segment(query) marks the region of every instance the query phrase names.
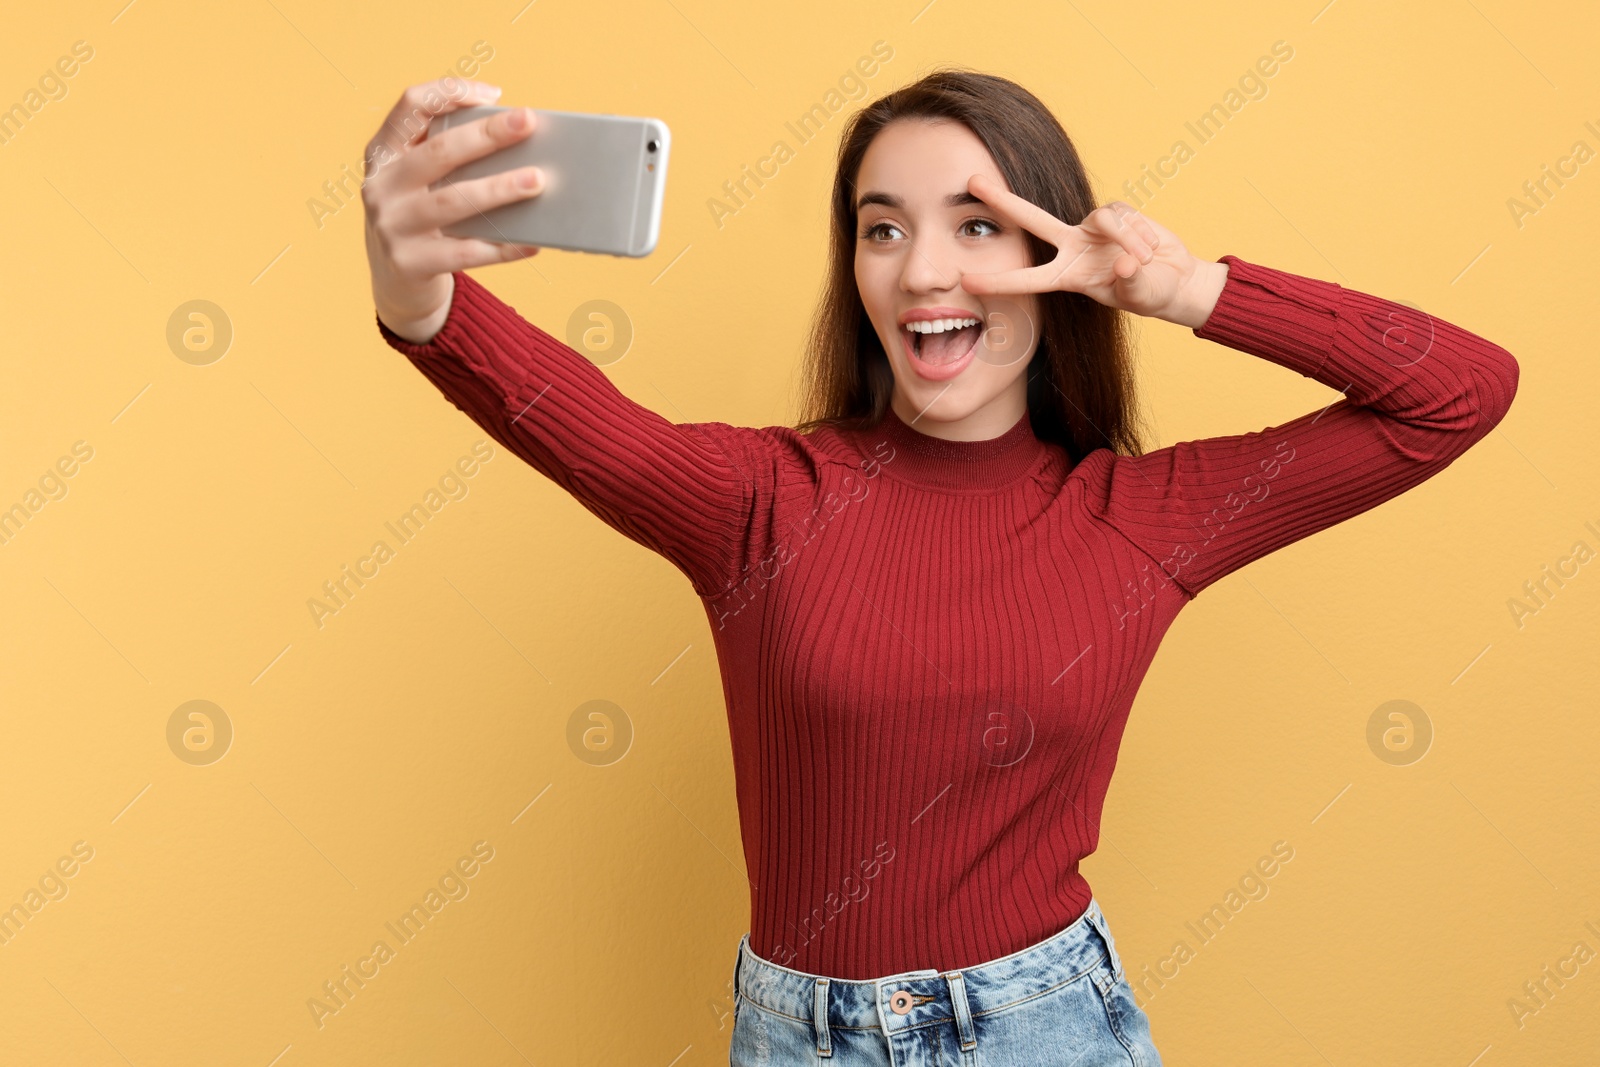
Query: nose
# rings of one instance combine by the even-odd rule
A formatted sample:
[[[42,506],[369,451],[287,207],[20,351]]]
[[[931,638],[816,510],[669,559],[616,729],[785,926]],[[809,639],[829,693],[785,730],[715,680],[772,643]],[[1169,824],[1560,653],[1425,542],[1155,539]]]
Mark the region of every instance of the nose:
[[[961,274],[952,250],[935,241],[912,241],[904,257],[902,268],[901,286],[903,290],[913,293],[954,289],[959,283]]]

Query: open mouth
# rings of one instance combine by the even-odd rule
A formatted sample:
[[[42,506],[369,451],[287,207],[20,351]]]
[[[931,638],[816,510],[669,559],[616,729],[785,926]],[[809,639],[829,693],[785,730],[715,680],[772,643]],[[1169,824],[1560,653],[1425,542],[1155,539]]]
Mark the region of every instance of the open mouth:
[[[920,373],[940,377],[952,376],[965,366],[976,347],[982,331],[979,321],[975,318],[950,318],[910,322],[901,328],[902,338],[913,367]]]

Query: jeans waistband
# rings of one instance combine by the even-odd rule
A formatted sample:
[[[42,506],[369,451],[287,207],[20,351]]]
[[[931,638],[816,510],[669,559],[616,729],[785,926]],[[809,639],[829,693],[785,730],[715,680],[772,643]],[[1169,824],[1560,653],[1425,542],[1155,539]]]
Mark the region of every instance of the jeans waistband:
[[[963,970],[916,970],[869,980],[843,980],[804,973],[764,960],[749,949],[749,933],[740,938],[734,980],[737,994],[769,1011],[809,1023],[816,1029],[819,1053],[828,1054],[830,1029],[871,1029],[887,1035],[954,1018],[964,1050],[975,1046],[971,1019],[1039,996],[1100,968],[1107,984],[1122,979],[1124,972],[1098,901],[1092,898],[1085,912],[1063,930],[1020,951]]]

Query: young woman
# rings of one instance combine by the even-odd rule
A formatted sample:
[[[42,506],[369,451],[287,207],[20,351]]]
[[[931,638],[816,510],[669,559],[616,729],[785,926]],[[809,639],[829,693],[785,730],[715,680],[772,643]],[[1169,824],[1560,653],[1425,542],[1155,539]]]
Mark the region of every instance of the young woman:
[[[1161,1062],[1104,917],[1078,866],[1096,848],[1101,810],[1130,706],[1160,641],[1181,608],[1212,583],[1266,553],[1370,509],[1441,471],[1505,416],[1519,368],[1502,347],[1393,301],[1239,259],[1200,260],[1171,231],[1119,201],[1097,206],[1075,147],[1039,99],[1003,78],[945,69],[883,98],[852,117],[839,150],[826,287],[807,358],[807,418],[796,428],[673,423],[625,397],[593,363],[520,316],[463,270],[537,251],[441,236],[440,227],[480,209],[538,193],[538,174],[494,176],[429,193],[427,185],[460,164],[537,131],[511,110],[422,142],[399,122],[435,85],[409,90],[375,140],[364,195],[377,322],[382,335],[484,429],[618,531],[668,558],[687,576],[709,615],[724,683],[753,916],[736,956],[733,1063],[1093,1065]],[[1142,451],[1135,428],[1127,312],[1180,324],[1204,338],[1319,380],[1343,396],[1281,426]],[[441,107],[492,101],[489,91]]]

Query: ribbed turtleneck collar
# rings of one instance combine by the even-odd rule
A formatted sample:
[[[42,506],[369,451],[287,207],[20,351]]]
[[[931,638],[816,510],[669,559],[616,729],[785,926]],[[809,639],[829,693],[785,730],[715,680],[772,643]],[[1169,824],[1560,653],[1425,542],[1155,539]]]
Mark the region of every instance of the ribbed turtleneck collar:
[[[926,434],[902,421],[891,406],[876,428],[858,432],[863,453],[881,460],[883,471],[898,480],[932,488],[962,490],[996,489],[1019,478],[1042,458],[1048,446],[1036,436],[1026,411],[1014,426],[999,437],[974,441],[950,440]],[[894,450],[893,458],[883,462],[881,450],[873,448],[880,441],[886,441]]]

